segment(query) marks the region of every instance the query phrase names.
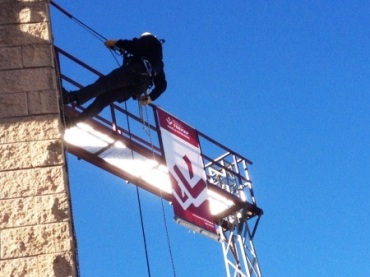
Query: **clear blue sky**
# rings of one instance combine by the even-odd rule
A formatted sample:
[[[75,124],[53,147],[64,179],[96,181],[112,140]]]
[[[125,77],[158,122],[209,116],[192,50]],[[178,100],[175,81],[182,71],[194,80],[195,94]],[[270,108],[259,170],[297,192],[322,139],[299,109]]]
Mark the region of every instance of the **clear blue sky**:
[[[168,89],[156,103],[174,115],[253,161],[250,171],[258,204],[264,211],[254,242],[264,276],[290,277],[315,276],[370,276],[370,221],[367,213],[370,209],[370,1],[307,1],[160,1],[56,1],[75,16],[108,38],[132,38],[148,30],[166,39],[164,50]],[[69,155],[70,179],[82,277],[119,276],[146,276],[146,267],[135,188],[99,169]],[[194,234],[173,222],[172,208],[165,203],[170,238],[176,272],[176,276],[225,276],[221,245],[201,235]],[[52,9],[52,22],[55,44],[106,74],[116,66],[116,62],[100,42],[69,19]],[[143,210],[152,276],[172,276],[171,262],[169,257],[160,199],[142,191]],[[93,81],[80,72],[74,71],[75,76],[85,85]]]

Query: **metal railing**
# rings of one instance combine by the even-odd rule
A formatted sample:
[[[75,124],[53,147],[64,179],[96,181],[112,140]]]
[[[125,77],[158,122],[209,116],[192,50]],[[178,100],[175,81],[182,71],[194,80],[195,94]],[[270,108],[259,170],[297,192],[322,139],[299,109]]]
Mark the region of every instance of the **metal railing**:
[[[247,167],[253,163],[246,158],[201,132],[197,130],[199,137],[201,152],[205,170],[209,184],[220,188],[226,192],[250,204],[248,218],[262,215],[262,210],[256,207],[257,205]],[[147,151],[152,151],[157,157],[161,163],[165,164],[163,152],[160,145],[160,137],[159,127],[155,119],[156,113],[156,106],[151,104],[146,106],[145,111],[138,108],[127,109],[117,104],[112,103],[105,111],[104,115],[99,115],[93,118],[95,121],[120,136],[135,143]],[[103,75],[103,74],[70,54],[63,50],[55,46],[55,52],[59,66],[64,58],[85,69],[97,78]],[[78,89],[84,86],[64,73],[60,65],[60,78]],[[79,113],[83,111],[84,107],[73,104],[69,104],[66,112],[73,110],[74,113]],[[144,111],[147,118],[144,118]]]

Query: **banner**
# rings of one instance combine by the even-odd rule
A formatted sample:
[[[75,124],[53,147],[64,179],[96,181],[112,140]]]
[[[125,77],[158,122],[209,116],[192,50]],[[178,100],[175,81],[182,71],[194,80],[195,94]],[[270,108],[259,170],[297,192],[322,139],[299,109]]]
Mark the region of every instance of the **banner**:
[[[161,137],[163,144],[166,161],[171,181],[172,189],[172,200],[176,221],[198,232],[205,233],[210,236],[215,236],[216,232],[212,217],[210,213],[207,189],[206,177],[200,152],[199,141],[197,131],[166,112],[157,108]]]

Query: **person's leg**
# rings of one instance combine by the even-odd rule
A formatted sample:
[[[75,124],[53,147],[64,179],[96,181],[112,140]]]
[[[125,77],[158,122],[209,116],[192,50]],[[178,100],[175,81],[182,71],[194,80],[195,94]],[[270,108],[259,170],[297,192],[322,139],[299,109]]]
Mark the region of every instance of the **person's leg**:
[[[116,101],[123,102],[129,99],[132,95],[132,94],[129,89],[121,88],[120,89],[112,90],[104,94],[100,95],[94,100],[92,104],[91,104],[77,117],[75,121],[78,122],[87,120],[97,115],[106,107]]]
[[[68,125],[70,126],[78,122],[87,120],[97,115],[107,106],[115,101],[122,102],[127,100],[131,97],[139,94],[145,90],[143,86],[147,87],[150,82],[150,78],[143,76],[137,76],[128,68],[122,67],[112,71],[111,73],[98,79],[95,83],[87,86],[78,91],[74,92],[77,96],[77,103],[82,104],[91,99],[96,97],[92,104],[87,107],[77,118],[70,120]]]
[[[77,117],[77,121],[84,121],[93,117],[97,115],[106,107],[110,104],[114,102],[114,98],[115,98],[113,93],[106,93],[96,97],[96,98],[81,114]]]
[[[92,118],[101,112],[104,108],[110,104],[110,100],[105,96],[107,95],[97,96],[96,98],[93,102],[93,103],[88,106],[85,110],[76,117],[70,118],[69,117],[67,121],[66,119],[67,125],[67,127],[71,127],[73,125],[77,124],[78,122],[82,122]]]
[[[76,91],[72,91],[71,94],[75,95],[75,99],[78,105],[81,105],[94,98],[106,92],[104,87],[101,83],[101,78],[100,78],[94,83],[86,86]]]
[[[133,73],[125,67],[119,67],[108,74],[100,77],[97,81],[92,84],[86,86],[77,91],[73,91],[67,95],[66,100],[67,104],[71,102],[76,101],[79,106],[94,98],[120,88],[126,87],[130,85],[133,79]]]

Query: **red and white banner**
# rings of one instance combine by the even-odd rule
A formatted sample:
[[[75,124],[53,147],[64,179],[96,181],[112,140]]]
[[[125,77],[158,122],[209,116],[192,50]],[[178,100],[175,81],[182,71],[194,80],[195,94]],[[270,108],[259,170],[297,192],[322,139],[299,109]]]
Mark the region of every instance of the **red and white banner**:
[[[158,116],[163,146],[172,186],[172,200],[174,208],[175,216],[178,222],[200,232],[206,231],[209,235],[216,234],[215,226],[210,212],[207,188],[206,177],[200,152],[198,135],[196,130],[164,111],[157,108],[157,112]],[[188,224],[184,223],[185,220]]]

